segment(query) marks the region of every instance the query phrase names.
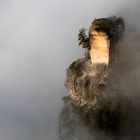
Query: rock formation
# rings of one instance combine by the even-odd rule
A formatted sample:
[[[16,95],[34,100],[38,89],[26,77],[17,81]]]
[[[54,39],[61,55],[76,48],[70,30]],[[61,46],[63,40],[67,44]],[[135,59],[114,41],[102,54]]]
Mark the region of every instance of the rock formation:
[[[110,44],[108,36],[107,37],[106,33],[102,32],[92,31],[90,35],[92,35],[91,44],[90,55],[92,64],[96,64],[97,62],[97,64],[101,63],[105,63],[107,66],[109,62],[109,54]]]
[[[109,63],[109,58],[112,53],[111,50],[115,49],[115,48],[122,36],[125,29],[124,22],[122,18],[117,16],[112,16],[114,17],[107,18],[95,19],[92,24],[89,31],[90,39],[90,55],[92,64],[106,63],[104,64],[108,65]],[[115,53],[117,52],[113,52]],[[109,54],[110,52],[110,55]]]
[[[90,28],[90,48],[89,52],[85,58],[78,59],[71,64],[67,70],[66,77],[65,85],[68,91],[69,95],[63,98],[64,103],[64,107],[60,113],[59,128],[59,136],[60,140],[97,140],[101,140],[105,138],[103,137],[110,136],[115,136],[120,135],[125,132],[127,128],[126,123],[129,119],[128,117],[129,111],[132,107],[131,103],[116,87],[114,78],[116,72],[117,64],[114,58],[116,56],[116,52],[112,52],[114,51],[113,47],[119,48],[117,44],[116,39],[118,42],[118,34],[120,31],[118,31],[120,29],[122,34],[122,30],[120,28],[120,20],[122,18],[116,17],[112,17],[108,19],[102,19],[101,21],[98,19],[94,21]],[[113,36],[112,30],[114,30],[116,34]],[[117,21],[119,24],[116,23],[116,19]],[[98,24],[96,23],[98,20]]]

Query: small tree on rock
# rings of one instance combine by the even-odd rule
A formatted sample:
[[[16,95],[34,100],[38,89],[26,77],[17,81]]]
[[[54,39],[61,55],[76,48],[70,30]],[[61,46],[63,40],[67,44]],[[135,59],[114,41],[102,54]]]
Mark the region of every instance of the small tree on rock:
[[[79,31],[78,38],[79,46],[82,46],[82,48],[87,48],[89,50],[90,49],[89,38],[89,37],[86,33],[86,29],[85,28],[81,28]]]

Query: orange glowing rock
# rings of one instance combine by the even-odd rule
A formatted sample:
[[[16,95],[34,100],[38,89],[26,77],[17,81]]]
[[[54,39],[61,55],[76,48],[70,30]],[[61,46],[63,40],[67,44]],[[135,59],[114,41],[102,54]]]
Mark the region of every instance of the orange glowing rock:
[[[117,16],[112,16],[114,17],[107,18],[95,19],[92,24],[90,28],[89,36],[90,40],[90,56],[92,64],[98,64],[102,63],[108,65],[109,63],[110,50],[111,48],[116,46],[116,45],[119,41],[122,36],[125,29],[124,22],[122,18]]]
[[[110,45],[108,35],[107,37],[106,33],[94,31],[90,34],[92,34],[92,38],[90,44],[91,42],[90,46],[91,45],[90,53],[91,61],[93,64],[98,63],[103,63],[107,65],[108,65],[109,61],[109,50],[110,46],[108,45]]]

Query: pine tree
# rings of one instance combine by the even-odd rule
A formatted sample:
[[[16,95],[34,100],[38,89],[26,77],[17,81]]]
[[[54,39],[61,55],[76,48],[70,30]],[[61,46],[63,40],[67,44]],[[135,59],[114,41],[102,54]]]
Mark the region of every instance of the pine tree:
[[[89,51],[90,47],[89,42],[89,37],[86,33],[86,29],[85,28],[81,28],[79,31],[78,38],[79,46],[82,46],[82,48],[87,48]]]

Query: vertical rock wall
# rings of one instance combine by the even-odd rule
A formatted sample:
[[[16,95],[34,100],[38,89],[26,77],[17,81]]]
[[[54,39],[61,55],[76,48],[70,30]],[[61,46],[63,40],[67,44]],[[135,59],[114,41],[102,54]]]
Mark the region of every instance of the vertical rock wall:
[[[93,30],[90,34],[90,47],[91,45],[90,54],[92,64],[100,64],[102,63],[108,65],[109,61],[109,56],[110,42],[108,36],[107,37],[106,33],[102,32],[98,32]]]

